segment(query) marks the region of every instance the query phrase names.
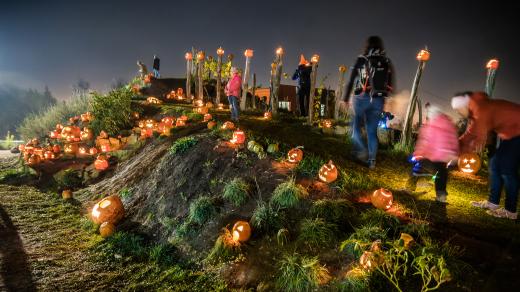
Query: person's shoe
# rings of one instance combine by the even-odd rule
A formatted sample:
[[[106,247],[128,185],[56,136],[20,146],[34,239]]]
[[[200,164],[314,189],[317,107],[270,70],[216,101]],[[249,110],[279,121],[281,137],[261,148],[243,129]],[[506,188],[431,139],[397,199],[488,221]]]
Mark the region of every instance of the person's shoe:
[[[472,206],[484,209],[495,210],[499,208],[500,206],[496,204],[494,204],[486,200],[482,200],[484,201],[471,201],[470,203]]]
[[[505,218],[513,220],[516,220],[517,218],[517,214],[515,211],[514,213],[509,211],[504,208],[498,208],[500,209],[492,210],[487,210],[486,213],[492,216],[500,218]]]
[[[374,160],[368,160],[368,168],[371,169],[375,169],[376,165],[376,161]]]
[[[436,197],[436,201],[442,203],[446,203],[447,201],[447,194],[437,194]]]

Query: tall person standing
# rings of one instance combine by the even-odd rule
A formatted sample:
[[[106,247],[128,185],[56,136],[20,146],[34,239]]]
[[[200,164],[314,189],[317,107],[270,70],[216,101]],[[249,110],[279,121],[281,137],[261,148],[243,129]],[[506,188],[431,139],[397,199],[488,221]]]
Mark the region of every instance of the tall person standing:
[[[228,97],[229,104],[231,112],[231,117],[233,121],[238,121],[239,117],[239,110],[240,108],[239,103],[240,91],[242,84],[242,80],[237,68],[235,67],[231,67],[231,77],[227,84],[226,83],[225,92]]]
[[[299,65],[292,77],[292,79],[297,81],[298,85],[297,86],[297,92],[300,114],[300,116],[307,116],[307,111],[310,93],[310,77],[312,70],[312,65],[304,58],[303,53],[300,57]]]
[[[372,36],[368,38],[362,55],[358,57],[351,72],[352,72],[343,97],[343,101],[347,103],[351,102],[354,111],[353,126],[353,155],[355,159],[366,163],[370,169],[375,168],[378,147],[377,128],[383,109],[386,97],[394,91],[394,71],[393,66],[390,60],[386,55],[382,39],[377,36]],[[362,126],[365,126],[367,137],[367,143],[362,139]],[[354,93],[351,101],[350,96],[352,92]]]
[[[159,74],[160,66],[160,59],[155,55],[154,54],[153,63],[153,73],[155,78],[160,78],[160,72]]]

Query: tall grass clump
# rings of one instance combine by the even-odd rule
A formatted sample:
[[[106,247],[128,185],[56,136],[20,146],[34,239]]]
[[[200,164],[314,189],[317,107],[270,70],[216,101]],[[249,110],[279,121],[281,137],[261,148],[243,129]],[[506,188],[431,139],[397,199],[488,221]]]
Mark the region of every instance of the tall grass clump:
[[[190,148],[195,145],[198,141],[196,138],[192,137],[184,137],[177,139],[170,148],[169,152],[172,154],[180,154],[185,152]]]
[[[236,208],[244,204],[248,200],[249,196],[248,194],[249,188],[248,184],[241,178],[235,178],[228,182],[224,187],[223,194],[223,198],[228,201],[232,203]]]
[[[321,167],[325,162],[324,160],[317,156],[310,154],[309,155],[305,155],[303,159],[299,162],[295,169],[296,173],[300,174],[305,176],[314,177],[318,175],[318,172]]]
[[[106,94],[100,94],[96,92],[92,93],[91,106],[94,119],[90,125],[97,134],[101,131],[105,131],[110,135],[116,135],[120,134],[121,130],[132,128],[132,122],[131,117],[133,112],[132,105],[132,97],[134,95],[130,89],[123,87],[118,89],[113,90]]]
[[[304,187],[296,183],[294,179],[291,179],[278,185],[273,192],[271,199],[271,203],[281,208],[289,208],[296,207],[300,201],[300,199],[304,198],[308,196],[308,194]]]
[[[306,245],[310,248],[313,249],[321,247],[328,246],[334,241],[335,237],[335,232],[337,228],[336,224],[326,223],[322,218],[308,219],[308,218],[301,221],[300,229],[300,233],[297,240]]]
[[[379,209],[371,209],[361,214],[359,219],[362,225],[371,226],[377,226],[385,230],[390,230],[395,232],[399,227],[400,223],[399,219],[395,216],[384,211]]]
[[[374,241],[379,240],[384,241],[387,237],[387,233],[388,232],[377,226],[364,226],[355,229],[355,232],[350,235],[348,239],[342,242],[340,246],[340,250],[345,250],[348,254],[358,258],[360,257],[362,253],[370,247]]]
[[[63,124],[67,123],[68,119],[72,117],[91,110],[90,99],[87,95],[80,95],[82,96],[77,96],[67,101],[59,102],[42,110],[39,112],[28,115],[21,123],[18,127],[17,130],[23,140],[28,140],[35,137],[40,138],[47,136],[49,131],[55,128],[57,124]]]
[[[254,228],[259,231],[268,233],[276,231],[282,228],[284,219],[283,214],[277,210],[269,203],[264,202],[260,202],[255,209],[251,218],[251,223]]]
[[[132,258],[134,260],[141,260],[146,259],[148,255],[148,251],[143,238],[138,235],[126,232],[116,232],[115,234],[108,238],[99,245],[97,249],[103,257],[109,260],[117,260],[116,255]]]
[[[285,255],[279,263],[277,279],[276,280],[276,285],[279,291],[293,291],[297,292],[304,291],[311,291],[317,289],[320,285],[329,281],[331,277],[325,267],[320,264],[317,257],[313,257],[301,256],[296,253]]]
[[[377,183],[365,174],[366,173],[355,171],[346,171],[340,170],[340,174],[338,185],[342,190],[348,193],[367,190],[368,189],[375,189],[381,187]]]
[[[211,198],[207,196],[202,196],[197,199],[190,204],[189,211],[188,220],[191,222],[196,223],[200,225],[205,223],[217,214],[217,210]]]
[[[312,206],[310,212],[313,217],[319,218],[323,218],[327,222],[336,224],[339,226],[345,226],[350,224],[352,219],[357,213],[355,208],[348,200],[340,199],[336,200],[330,199],[319,199],[321,200],[314,201]]]
[[[236,258],[240,251],[240,245],[234,241],[231,234],[229,230],[225,228],[222,233],[217,239],[213,247],[210,252],[206,258],[206,261],[213,264],[218,263],[230,261]]]

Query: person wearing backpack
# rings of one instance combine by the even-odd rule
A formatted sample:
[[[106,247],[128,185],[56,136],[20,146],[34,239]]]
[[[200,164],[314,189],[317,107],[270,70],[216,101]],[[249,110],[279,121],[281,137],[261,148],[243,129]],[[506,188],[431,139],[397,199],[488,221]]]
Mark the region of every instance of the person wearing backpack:
[[[352,72],[343,97],[343,101],[347,103],[350,101],[353,107],[354,115],[352,127],[353,129],[353,146],[352,153],[355,159],[366,162],[370,169],[375,168],[376,162],[376,156],[378,148],[377,127],[382,113],[386,97],[393,92],[394,83],[394,71],[393,66],[390,60],[386,55],[384,48],[382,39],[377,36],[371,36],[367,40],[363,54],[358,57],[351,71]],[[367,137],[367,143],[364,142],[362,136],[362,126],[365,126]],[[351,93],[354,93],[351,101],[350,99]]]

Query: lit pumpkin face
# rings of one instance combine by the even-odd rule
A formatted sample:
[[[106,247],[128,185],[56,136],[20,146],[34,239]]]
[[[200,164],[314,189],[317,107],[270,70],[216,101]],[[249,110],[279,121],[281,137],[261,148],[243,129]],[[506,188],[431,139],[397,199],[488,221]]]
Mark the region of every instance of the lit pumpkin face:
[[[59,145],[56,144],[52,146],[52,151],[57,154],[58,153],[62,152],[61,151],[61,149]]]
[[[169,93],[168,93],[166,97],[168,98],[166,99],[175,99],[176,97],[176,92],[177,91],[173,90]]]
[[[157,104],[157,105],[162,103],[162,101],[155,97],[151,96],[147,98],[147,103],[152,104]]]
[[[86,112],[86,113],[80,115],[81,121],[84,122],[90,122],[92,119],[92,114],[90,112]]]
[[[222,129],[227,130],[233,130],[235,127],[234,123],[230,121],[226,121],[222,126]]]
[[[224,110],[224,104],[223,103],[219,103],[217,109],[220,110]]]
[[[371,201],[373,205],[374,206],[379,209],[386,210],[390,209],[393,203],[393,197],[392,193],[388,190],[382,188],[375,191],[374,192],[371,197]]]
[[[208,113],[207,112],[204,116],[204,117],[203,121],[206,122],[210,121],[212,119],[212,115]]]
[[[208,129],[212,129],[218,124],[214,121],[209,121],[207,125],[207,126]]]
[[[149,138],[153,136],[153,129],[147,128],[141,130],[141,137],[145,138]]]
[[[109,164],[108,160],[107,160],[105,155],[98,155],[98,156],[94,163],[94,166],[96,170],[102,171],[106,170],[109,166]]]
[[[414,242],[414,238],[409,234],[405,233],[401,233],[400,238],[401,241],[402,239],[405,248],[409,248]]]
[[[244,221],[237,221],[234,225],[232,229],[232,233],[233,241],[238,242],[245,242],[250,239],[251,233],[251,228],[248,222]]]
[[[98,153],[98,149],[94,147],[93,147],[89,149],[89,154],[92,155],[96,155]]]
[[[122,202],[118,195],[111,195],[101,200],[95,204],[91,212],[91,218],[95,224],[101,224],[105,222],[109,222],[113,224],[117,224],[124,216],[124,207]]]
[[[37,146],[39,144],[39,140],[37,138],[33,138],[31,141],[31,143],[33,146]]]
[[[331,128],[332,126],[332,121],[330,120],[323,120],[322,125],[324,128]]]
[[[56,157],[54,152],[50,151],[45,151],[44,156],[45,159],[48,160],[54,160]]]
[[[170,116],[166,117],[165,117],[161,119],[161,122],[166,124],[167,125],[172,126],[175,120],[173,117],[168,117]]]
[[[24,144],[20,144],[18,147],[18,148],[20,152],[24,152],[25,150],[25,145]]]
[[[100,148],[101,152],[105,153],[111,151],[110,145],[108,144],[104,144],[100,145]]]
[[[264,119],[271,119],[272,117],[272,113],[270,112],[265,112],[264,115]]]
[[[418,54],[417,56],[417,60],[423,62],[425,62],[429,60],[430,58],[430,52],[427,50],[421,50]]]
[[[80,146],[78,149],[78,156],[87,156],[89,152],[87,146]]]
[[[230,141],[231,143],[236,144],[243,144],[245,141],[245,134],[242,130],[238,129],[237,130],[233,132],[233,137]]]
[[[93,133],[91,129],[85,127],[81,133],[81,141],[89,141],[93,139]]]
[[[63,125],[59,124],[56,125],[56,129],[59,133],[60,132],[63,130]]]
[[[151,129],[155,128],[157,124],[156,125],[156,121],[152,119],[149,119],[145,121],[145,127]]]
[[[177,119],[176,123],[176,127],[182,127],[186,125],[186,121],[179,118],[180,119]]]
[[[43,157],[44,153],[44,149],[40,147],[34,147],[33,153],[34,155],[38,155],[41,159]]]
[[[99,228],[100,236],[104,238],[110,237],[111,236],[115,233],[116,229],[115,225],[113,223],[107,222],[105,222],[101,224]]]
[[[61,136],[58,131],[54,130],[52,131],[50,131],[49,136],[52,139],[59,139]]]
[[[497,70],[499,66],[499,61],[496,59],[492,59],[490,60],[489,60],[486,66],[487,69],[493,70]]]
[[[292,148],[288,153],[288,161],[291,163],[299,163],[303,158],[303,151],[299,148]]]
[[[188,121],[188,117],[185,115],[183,115],[179,117],[178,120],[183,120],[181,121],[187,122]]]
[[[99,135],[99,138],[103,139],[107,139],[109,137],[107,133],[107,132],[102,130]]]
[[[338,171],[336,167],[331,160],[329,162],[325,164],[320,168],[318,176],[320,180],[326,183],[330,183],[335,181],[336,180],[338,175]]]
[[[64,147],[64,152],[68,154],[75,154],[78,150],[78,145],[73,143],[71,144],[65,144]]]
[[[145,76],[143,81],[144,81],[145,84],[150,84],[153,76],[152,74],[149,74]]]
[[[170,132],[171,126],[165,123],[162,122],[158,124],[157,129],[157,130],[161,135],[168,136],[170,135]]]
[[[177,95],[178,99],[182,99],[184,93],[183,92],[183,88],[178,88],[177,91]]]
[[[34,154],[29,157],[28,157],[27,161],[27,165],[32,166],[39,164],[41,161],[41,157],[38,155],[34,155]]]
[[[198,107],[202,107],[204,104],[203,100],[198,99],[200,100],[195,100],[194,103],[195,106]]]
[[[62,198],[65,200],[71,199],[73,195],[71,190],[70,189],[66,189],[62,191]]]
[[[466,153],[468,154],[463,154],[459,156],[458,164],[459,170],[465,173],[472,174],[473,174],[477,173],[480,169],[481,165],[481,161],[480,157],[476,154],[472,153]]]
[[[204,106],[200,106],[200,107],[195,108],[195,112],[199,114],[207,114],[208,112],[208,108]]]

